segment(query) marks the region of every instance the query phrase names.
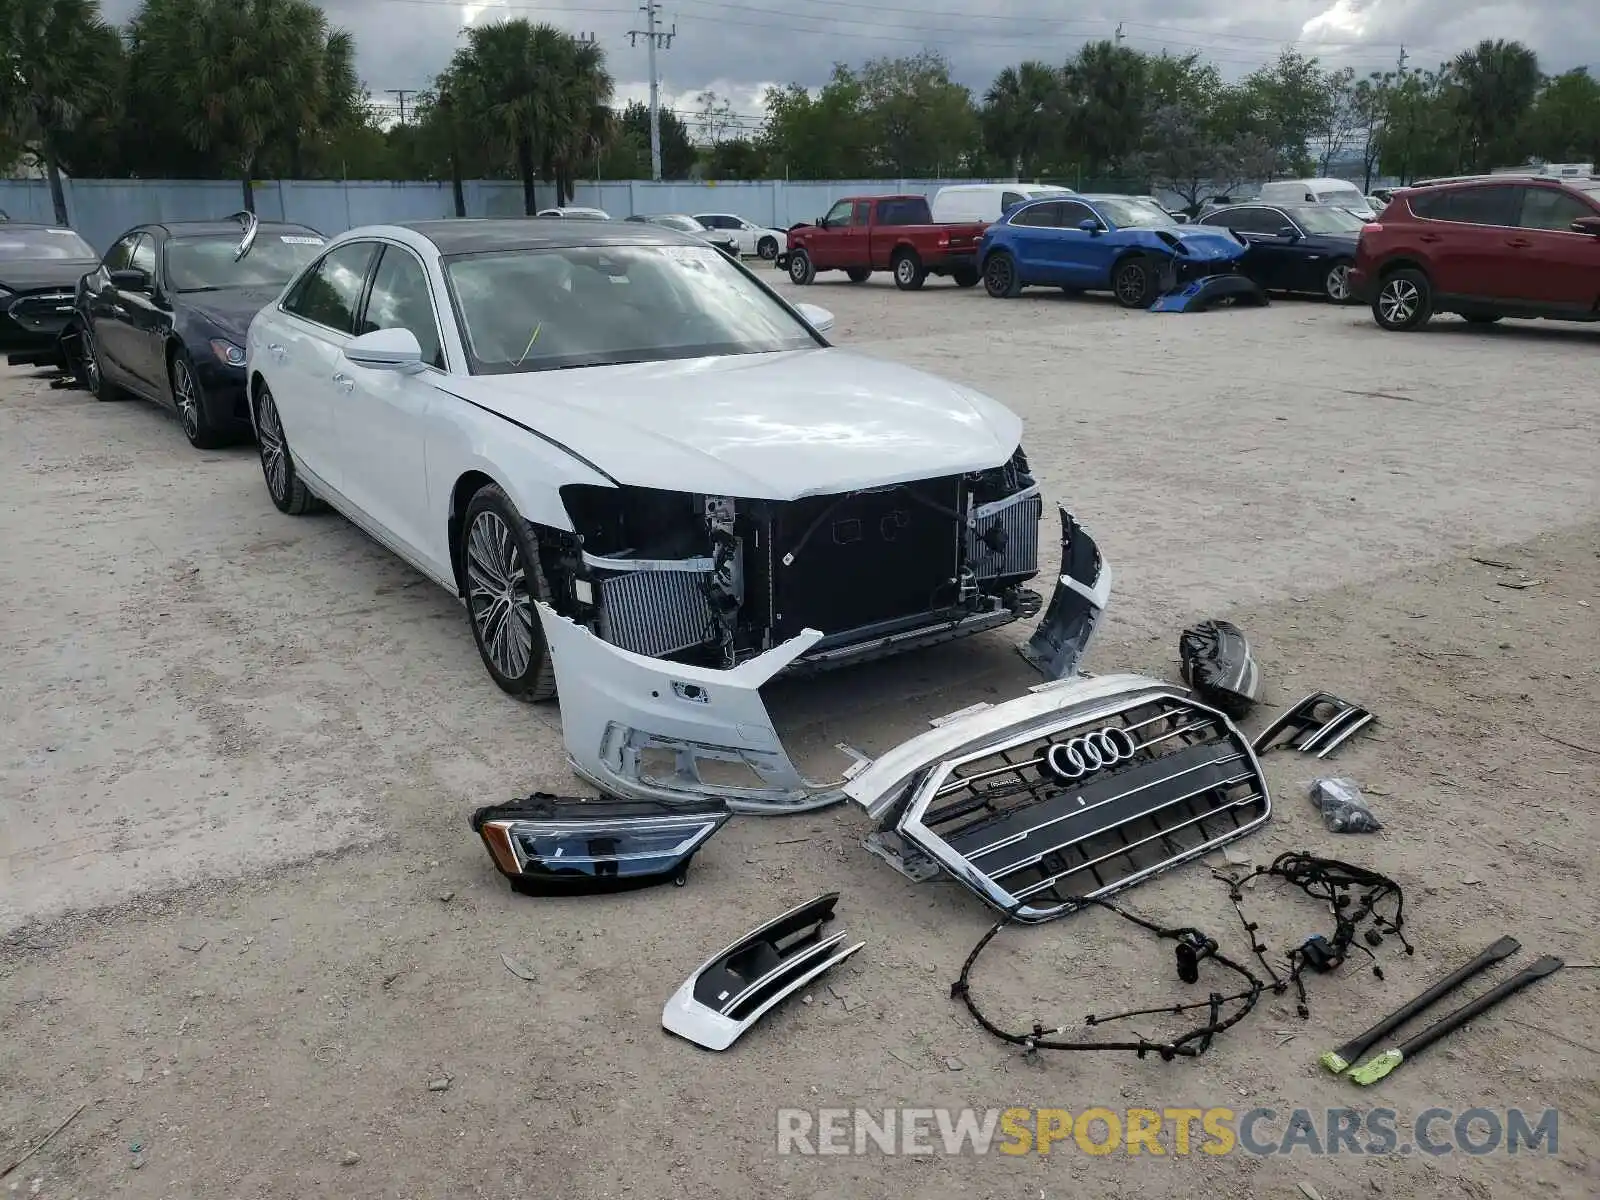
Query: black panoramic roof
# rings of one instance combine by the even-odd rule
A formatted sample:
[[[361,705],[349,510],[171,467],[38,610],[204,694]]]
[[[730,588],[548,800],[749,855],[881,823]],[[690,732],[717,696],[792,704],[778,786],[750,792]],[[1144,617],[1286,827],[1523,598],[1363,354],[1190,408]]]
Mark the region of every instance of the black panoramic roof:
[[[442,219],[402,223],[401,227],[412,230],[431,241],[443,256],[498,251],[622,245],[689,245],[703,247],[706,243],[693,235],[646,222],[612,221],[575,221],[552,218],[521,218],[495,219]]]

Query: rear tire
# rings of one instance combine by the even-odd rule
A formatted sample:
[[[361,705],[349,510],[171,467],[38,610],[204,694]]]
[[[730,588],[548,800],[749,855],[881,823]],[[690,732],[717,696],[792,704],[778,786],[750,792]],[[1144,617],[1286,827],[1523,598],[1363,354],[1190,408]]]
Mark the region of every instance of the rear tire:
[[[1402,332],[1418,330],[1427,323],[1432,314],[1431,284],[1426,275],[1412,268],[1403,268],[1386,275],[1381,281],[1371,308],[1376,322],[1384,330]]]
[[[320,509],[320,503],[299,477],[283,433],[281,422],[270,389],[263,383],[256,400],[256,419],[258,450],[269,495],[278,511],[291,515],[303,515]]]
[[[926,280],[928,273],[915,251],[903,250],[895,255],[891,264],[896,286],[901,290],[909,291],[921,289]]]
[[[1008,299],[1018,297],[1022,289],[1022,279],[1010,252],[998,251],[991,255],[984,267],[984,282],[987,293],[993,298]]]
[[[801,286],[809,285],[814,282],[816,271],[814,264],[805,250],[797,249],[790,253],[788,265],[788,272],[792,283]]]
[[[1340,261],[1330,265],[1324,274],[1322,282],[1323,296],[1331,303],[1341,305],[1348,303],[1351,298],[1349,276],[1352,264],[1348,261]]]
[[[459,549],[463,586],[473,636],[483,662],[498,687],[515,698],[530,702],[550,699],[556,695],[555,672],[534,600],[550,600],[534,534],[501,488],[491,484],[480,489],[466,506]]]
[[[851,283],[858,284],[866,282],[870,277],[872,273],[871,268],[863,268],[857,267],[847,269],[846,274]]]
[[[771,260],[777,257],[779,249],[776,239],[771,237],[764,237],[759,240],[757,246],[757,255],[764,260]]]
[[[1148,309],[1155,302],[1158,288],[1156,266],[1149,258],[1136,255],[1123,260],[1114,268],[1111,281],[1113,294],[1120,306],[1129,309]]]

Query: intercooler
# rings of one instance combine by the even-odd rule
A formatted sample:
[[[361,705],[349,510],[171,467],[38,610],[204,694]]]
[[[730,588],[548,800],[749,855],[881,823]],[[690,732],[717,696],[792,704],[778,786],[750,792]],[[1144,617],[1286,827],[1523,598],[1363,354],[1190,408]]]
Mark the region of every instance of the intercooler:
[[[584,562],[595,577],[599,595],[599,635],[607,642],[642,655],[658,657],[683,651],[714,639],[715,624],[706,593],[715,567],[711,557],[670,560],[640,560],[584,554]]]
[[[1070,706],[1007,728],[997,728],[929,766],[895,824],[900,838],[971,887],[990,904],[1025,921],[1046,920],[1074,910],[1085,898],[1108,895],[1234,840],[1265,822],[1270,812],[1269,792],[1249,743],[1226,716],[1192,699],[1184,690],[1126,676],[1076,683],[1101,692],[1094,704]]]
[[[980,582],[1009,576],[1026,577],[1035,574],[1038,568],[1039,527],[1043,511],[1043,503],[1038,486],[1033,486],[1003,499],[975,507],[966,538],[966,559]]]

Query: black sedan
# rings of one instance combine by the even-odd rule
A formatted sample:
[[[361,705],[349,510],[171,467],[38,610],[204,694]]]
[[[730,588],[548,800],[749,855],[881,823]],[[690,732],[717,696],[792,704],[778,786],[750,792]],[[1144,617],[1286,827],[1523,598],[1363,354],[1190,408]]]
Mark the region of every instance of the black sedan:
[[[1362,221],[1342,209],[1319,205],[1281,205],[1243,204],[1206,213],[1196,223],[1229,228],[1250,246],[1240,266],[1263,290],[1318,294],[1337,304],[1350,300],[1349,272],[1354,262]]]
[[[139,226],[126,232],[78,285],[72,325],[63,341],[83,383],[102,401],[131,393],[175,409],[191,444],[206,449],[250,434],[244,347],[250,321],[319,250],[324,237],[307,226],[257,221],[250,213],[223,221],[176,221]]]
[[[0,349],[11,366],[61,366],[57,341],[73,312],[74,293],[78,280],[97,265],[97,254],[75,231],[45,225],[7,221],[0,229]]]

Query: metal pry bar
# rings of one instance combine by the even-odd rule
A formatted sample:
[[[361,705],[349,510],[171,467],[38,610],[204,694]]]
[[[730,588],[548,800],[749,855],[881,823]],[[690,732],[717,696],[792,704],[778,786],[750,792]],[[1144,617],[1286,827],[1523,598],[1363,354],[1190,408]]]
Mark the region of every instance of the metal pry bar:
[[[1362,707],[1325,692],[1314,692],[1281,714],[1258,735],[1251,746],[1258,756],[1279,745],[1286,745],[1300,752],[1325,758],[1357,732],[1375,720],[1374,714]],[[1287,739],[1281,736],[1291,730]],[[1318,715],[1320,709],[1325,715]]]

